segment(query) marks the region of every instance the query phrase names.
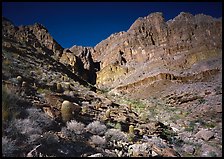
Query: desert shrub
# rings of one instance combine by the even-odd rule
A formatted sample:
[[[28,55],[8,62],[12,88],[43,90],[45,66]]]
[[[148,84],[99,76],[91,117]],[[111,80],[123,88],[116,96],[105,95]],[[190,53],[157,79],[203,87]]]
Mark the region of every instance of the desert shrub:
[[[37,123],[38,122],[33,121],[29,119],[17,119],[19,120],[15,120],[15,124],[19,132],[21,132],[21,134],[25,134],[29,135],[37,133],[41,133],[42,131],[43,130],[39,129],[39,127]]]
[[[17,119],[19,120],[15,120],[14,122],[18,132],[27,137],[27,141],[30,143],[34,142],[35,141],[40,138],[40,134],[41,135],[43,131],[42,130],[38,125],[38,123],[29,119]]]
[[[59,143],[59,137],[53,133],[51,132],[46,132],[48,133],[44,133],[41,139],[41,142],[39,143],[46,145],[50,145]]]
[[[47,115],[40,109],[33,108],[29,108],[25,110],[29,113],[27,114],[29,114],[28,119],[32,120],[30,121],[35,121],[38,127],[42,128],[43,129],[47,128],[51,126],[52,122],[51,118]]]
[[[92,133],[93,134],[102,135],[106,132],[107,128],[104,124],[102,124],[98,121],[93,121],[92,123],[88,124],[86,128],[87,130],[88,131]]]
[[[27,141],[28,143],[32,143],[38,140],[45,129],[50,126],[52,122],[48,116],[43,112],[41,112],[41,110],[33,108],[28,108],[30,109],[27,109],[28,114],[29,114],[28,118],[24,119],[17,119],[13,121],[13,125],[15,126],[18,133],[22,134],[22,135],[27,137]]]
[[[78,122],[74,120],[70,120],[72,121],[66,123],[67,129],[72,131],[76,134],[82,134],[85,130],[85,125],[82,123]]]
[[[109,129],[105,134],[106,139],[111,141],[115,140],[116,141],[128,141],[128,138],[126,134],[122,132],[118,129]]]
[[[106,140],[103,138],[97,135],[93,135],[90,139],[90,142],[94,144],[95,146],[104,147],[105,147],[106,143]]]
[[[2,156],[5,157],[12,157],[14,156],[14,152],[18,149],[17,148],[15,144],[15,141],[10,139],[11,138],[3,137],[2,138]]]
[[[77,141],[83,141],[85,139],[84,135],[80,134],[73,133],[75,132],[66,128],[68,127],[62,127],[61,132],[62,133],[64,137],[68,139],[76,142]]]
[[[9,121],[15,118],[16,118],[19,113],[19,109],[16,108],[17,106],[18,97],[11,92],[7,87],[3,86],[2,89],[2,121],[4,122]]]

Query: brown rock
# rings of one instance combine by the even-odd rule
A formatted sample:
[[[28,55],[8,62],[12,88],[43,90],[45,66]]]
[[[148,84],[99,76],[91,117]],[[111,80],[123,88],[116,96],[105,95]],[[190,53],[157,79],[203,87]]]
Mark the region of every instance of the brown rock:
[[[138,18],[132,25],[127,32],[121,32],[113,34],[109,37],[98,44],[94,48],[93,59],[96,61],[100,61],[101,70],[97,74],[97,84],[100,86],[112,87],[112,88],[120,86],[121,84],[125,85],[143,80],[145,78],[152,79],[151,82],[161,79],[172,80],[177,80],[178,76],[180,76],[180,72],[187,69],[191,69],[197,73],[202,72],[204,68],[211,69],[215,64],[210,65],[201,62],[213,58],[220,59],[222,44],[221,33],[222,27],[220,19],[216,19],[206,15],[200,14],[194,16],[189,13],[182,12],[176,17],[166,22],[165,23],[162,13],[153,13],[143,18]],[[110,77],[110,66],[114,64],[121,66],[121,58],[125,59],[128,72],[116,76],[116,78]],[[192,74],[191,80],[203,80],[206,75],[202,74],[195,76]],[[188,79],[179,77],[179,79],[188,83]],[[159,74],[158,78],[153,78],[155,74]],[[122,56],[116,56],[121,52],[122,52]],[[171,70],[175,71],[175,74],[169,72]],[[105,78],[105,74],[108,74],[108,78]],[[142,73],[144,70],[145,74]]]

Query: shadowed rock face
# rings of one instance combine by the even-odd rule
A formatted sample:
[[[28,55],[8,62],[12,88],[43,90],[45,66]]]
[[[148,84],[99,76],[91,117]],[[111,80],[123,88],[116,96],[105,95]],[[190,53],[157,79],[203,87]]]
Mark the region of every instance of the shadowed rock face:
[[[70,69],[73,73],[78,75],[79,76],[84,80],[92,84],[96,84],[96,68],[95,70],[96,65],[93,61],[91,53],[93,52],[93,48],[89,47],[81,47],[75,46],[70,49],[72,50],[62,48],[53,38],[49,33],[47,29],[42,25],[38,23],[33,24],[35,25],[22,26],[16,27],[12,22],[7,19],[3,17],[2,18],[2,27],[3,25],[2,32],[3,38],[17,42],[21,43],[24,47],[28,45],[31,46],[39,52],[43,54],[46,54],[50,56],[56,60],[64,64],[69,66],[68,69]],[[3,45],[10,45],[10,43],[4,42]],[[12,46],[7,46],[10,47]]]
[[[94,60],[101,61],[101,70],[105,73],[97,72],[97,82],[98,86],[104,86],[113,88],[122,85],[135,82],[151,76],[156,73],[175,74],[179,75],[187,73],[192,74],[211,69],[216,65],[219,68],[221,68],[221,58],[222,50],[221,52],[222,44],[222,23],[221,19],[216,19],[206,15],[200,14],[194,16],[189,13],[182,12],[175,18],[165,22],[162,13],[156,12],[158,13],[153,13],[143,18],[138,18],[132,25],[127,32],[121,32],[113,34],[105,40],[95,46],[95,52],[93,55]],[[113,80],[104,78],[101,76],[107,76],[103,68],[107,67],[110,65],[119,61],[119,51],[123,52],[122,56],[126,61],[125,65],[118,66],[130,70],[119,77]],[[218,59],[214,62],[209,64],[205,63],[211,59]],[[107,75],[111,74],[110,69]]]
[[[97,62],[94,62],[91,54],[92,54],[94,50],[90,47],[74,46],[72,48],[68,49],[64,49],[63,53],[59,61],[66,65],[68,65],[71,69],[73,73],[76,73],[85,80],[92,84],[95,84],[96,82],[96,71],[98,70],[99,66],[97,66]]]

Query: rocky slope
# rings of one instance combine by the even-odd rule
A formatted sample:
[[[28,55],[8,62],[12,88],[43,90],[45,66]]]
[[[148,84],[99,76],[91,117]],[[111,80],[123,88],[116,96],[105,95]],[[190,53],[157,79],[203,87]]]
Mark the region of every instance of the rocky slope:
[[[188,13],[182,13],[172,20],[165,22],[161,13],[153,13],[146,17],[137,19],[127,32],[115,33],[93,48],[89,47],[76,46],[66,49],[62,48],[51,36],[45,27],[40,24],[16,27],[7,18],[2,18],[2,144],[2,156],[36,156],[77,157],[84,156],[107,157],[159,156],[170,157],[177,156],[188,157],[199,156],[222,156],[222,59],[222,30],[221,19],[215,19],[206,15],[192,15]],[[96,87],[92,85],[96,83]]]
[[[10,47],[10,42],[7,43],[8,40],[19,42],[24,48],[28,45],[42,54],[46,53],[55,60],[60,62],[69,67],[67,67],[67,68],[74,73],[84,80],[85,80],[93,84],[95,84],[96,74],[97,63],[94,63],[90,53],[89,48],[81,47],[78,48],[80,49],[72,49],[71,48],[72,52],[68,49],[66,49],[62,48],[60,44],[57,43],[49,33],[47,29],[42,25],[38,23],[33,24],[35,25],[24,26],[20,26],[18,27],[13,25],[13,23],[7,19],[3,17],[2,18],[2,24],[3,26],[2,31],[3,39],[5,39],[4,45],[9,45]]]

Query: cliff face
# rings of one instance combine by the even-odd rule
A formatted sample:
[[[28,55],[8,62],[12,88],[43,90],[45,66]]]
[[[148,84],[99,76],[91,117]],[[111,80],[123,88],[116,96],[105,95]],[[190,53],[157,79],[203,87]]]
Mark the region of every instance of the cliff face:
[[[25,26],[21,26],[17,27],[13,25],[14,24],[5,18],[2,18],[2,27],[3,25],[2,32],[3,38],[7,38],[21,43],[25,45],[29,45],[35,48],[41,52],[41,51],[45,52],[56,59],[58,59],[60,55],[61,56],[63,49],[53,38],[49,33],[47,29],[42,25],[38,23],[36,23],[33,25]]]
[[[4,47],[5,46],[11,47],[11,41],[18,42],[25,47],[28,46],[32,47],[33,50],[35,50],[41,54],[46,54],[50,56],[57,61],[62,63],[67,66],[68,69],[83,79],[90,83],[95,84],[96,80],[96,73],[97,63],[94,63],[92,57],[91,53],[93,52],[93,48],[87,47],[75,46],[70,49],[72,50],[62,48],[62,46],[56,42],[45,27],[37,22],[33,25],[23,26],[16,27],[12,22],[7,19],[3,17],[2,20],[2,27],[3,25],[2,32],[3,38],[7,40],[3,42]]]
[[[154,76],[154,74],[165,73],[186,76],[190,73],[191,74],[198,73],[207,69],[213,69],[213,66],[215,65],[221,69],[221,65],[215,64],[209,65],[204,63],[214,58],[221,59],[222,49],[222,23],[221,19],[216,19],[206,15],[200,14],[194,16],[189,13],[182,12],[176,17],[166,22],[165,23],[162,13],[153,13],[143,18],[138,18],[129,29],[127,32],[120,32],[112,35],[94,47],[95,51],[93,55],[94,60],[101,61],[101,70],[97,74],[97,83],[99,87],[109,87],[114,88],[123,85],[130,84],[148,77]],[[103,71],[105,67],[109,67],[115,63],[117,63],[117,70],[123,69],[128,70],[118,76],[116,75],[116,71],[113,71],[114,77],[108,76],[112,72],[108,70],[108,75]]]

